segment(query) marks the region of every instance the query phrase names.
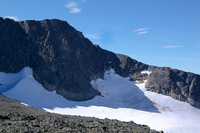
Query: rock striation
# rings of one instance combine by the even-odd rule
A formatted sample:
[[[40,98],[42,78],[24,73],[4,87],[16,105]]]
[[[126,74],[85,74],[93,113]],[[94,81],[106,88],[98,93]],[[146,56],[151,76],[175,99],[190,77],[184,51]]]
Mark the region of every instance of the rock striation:
[[[79,101],[90,99],[97,95],[101,94],[91,86],[90,81],[97,78],[103,77],[105,70],[112,68],[114,69],[116,73],[124,77],[131,77],[132,80],[146,81],[146,86],[148,90],[170,96],[178,100],[185,101],[196,107],[200,108],[200,75],[185,72],[169,68],[163,68],[147,65],[130,58],[130,57],[105,50],[101,48],[97,45],[93,45],[91,41],[84,37],[83,34],[75,29],[66,22],[57,19],[37,21],[32,20],[16,22],[10,19],[6,19],[0,18],[0,71],[9,72],[19,72],[23,67],[28,66],[32,68],[34,78],[42,84],[48,91],[56,91],[56,93],[61,95],[67,99]],[[152,71],[150,75],[140,73],[144,70]]]

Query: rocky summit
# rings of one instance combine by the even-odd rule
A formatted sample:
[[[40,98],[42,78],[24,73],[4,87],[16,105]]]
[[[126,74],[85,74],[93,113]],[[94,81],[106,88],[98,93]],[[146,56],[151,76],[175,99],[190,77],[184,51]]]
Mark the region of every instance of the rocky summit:
[[[43,85],[46,90],[53,91],[69,100],[81,101],[91,99],[97,95],[102,95],[90,85],[90,81],[102,77],[105,71],[113,67],[116,73],[124,77],[129,77],[133,80],[138,80],[142,82],[146,81],[145,85],[148,90],[173,97],[175,99],[182,101],[186,101],[195,107],[200,108],[200,75],[195,74],[165,67],[159,67],[147,65],[130,58],[130,57],[105,50],[101,48],[97,45],[93,45],[91,41],[84,37],[83,34],[72,27],[67,22],[55,19],[50,20],[36,21],[32,20],[16,22],[10,19],[6,19],[0,18],[0,72],[7,72],[11,73],[20,71],[23,68],[27,66],[31,67],[33,71],[33,75],[36,80]],[[151,74],[142,73],[140,72],[147,69]]]

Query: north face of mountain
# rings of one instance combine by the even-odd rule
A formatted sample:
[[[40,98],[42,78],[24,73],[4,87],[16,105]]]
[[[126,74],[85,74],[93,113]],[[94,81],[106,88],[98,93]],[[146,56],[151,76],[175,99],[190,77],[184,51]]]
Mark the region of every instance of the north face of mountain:
[[[47,90],[52,91],[56,90],[57,93],[70,100],[76,100],[78,101],[90,99],[97,95],[101,94],[91,86],[90,81],[97,78],[103,77],[104,71],[113,68],[116,73],[124,77],[130,76],[132,80],[136,80],[143,81],[147,79],[146,86],[149,90],[171,96],[176,99],[189,102],[192,105],[196,107],[200,107],[200,79],[199,75],[194,74],[168,68],[161,68],[147,65],[132,59],[127,56],[113,53],[100,48],[98,45],[94,45],[78,31],[71,27],[67,22],[55,19],[50,20],[36,21],[31,20],[27,21],[16,22],[12,20],[0,18],[0,71],[7,72],[19,72],[23,67],[28,66],[32,68],[34,78],[42,84]],[[150,75],[140,73],[144,70],[152,71]]]
[[[1,60],[0,71],[9,72],[16,72],[20,71],[23,67],[28,66],[32,68],[33,72],[34,78],[42,84],[47,90],[51,91],[55,90],[59,94],[70,100],[85,100],[93,98],[95,96],[101,94],[91,87],[90,82],[93,79],[98,78],[103,76],[105,70],[112,68],[116,69],[120,73],[125,73],[120,66],[120,61],[117,56],[113,53],[102,49],[97,45],[93,45],[90,41],[83,36],[81,32],[77,31],[66,22],[54,19],[53,20],[33,21],[29,21],[15,22],[9,19],[5,19],[5,20],[1,18],[0,21],[1,25],[0,26],[1,35],[0,40],[0,45],[2,52],[0,56]]]

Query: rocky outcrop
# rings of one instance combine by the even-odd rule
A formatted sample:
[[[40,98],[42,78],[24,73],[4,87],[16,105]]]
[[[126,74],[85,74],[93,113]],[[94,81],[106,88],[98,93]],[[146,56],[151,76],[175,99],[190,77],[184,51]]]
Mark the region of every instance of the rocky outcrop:
[[[5,19],[0,18],[0,71],[9,72],[17,72],[23,68],[24,66],[28,66],[27,65],[29,54],[29,48],[28,43],[25,38],[26,38],[26,34],[24,33],[22,28],[14,21],[9,19]]]
[[[127,56],[110,52],[101,48],[97,45],[94,45],[78,31],[69,25],[67,22],[55,19],[50,20],[36,21],[31,20],[27,21],[16,22],[12,20],[0,18],[0,71],[9,72],[19,72],[23,67],[28,66],[32,68],[34,78],[42,84],[48,91],[55,91],[59,94],[70,100],[74,100],[78,101],[90,99],[97,95],[101,94],[91,86],[90,81],[97,78],[103,77],[105,70],[112,68],[114,69],[116,73],[124,77],[131,77],[131,80],[137,80],[142,81],[147,80],[146,87],[151,91],[171,96],[177,100],[186,101],[196,107],[200,107],[200,79],[198,75],[168,68],[160,68],[147,65],[137,61]],[[149,75],[140,73],[144,70],[149,70],[153,72]]]
[[[175,69],[168,68],[164,67],[163,68],[155,67],[149,67],[149,71],[151,71],[151,73],[148,77],[145,86],[148,90],[162,94],[170,96],[175,99],[182,101],[185,101],[196,107],[200,108],[200,75],[198,75],[191,73],[182,71]]]
[[[132,79],[130,80],[135,80],[144,81],[142,80],[146,79],[147,74],[141,74],[141,71],[146,70],[147,70],[149,66],[145,64],[142,63],[130,58],[130,57],[124,55],[118,54],[117,53],[117,57],[118,57],[120,61],[120,65],[119,63],[121,69],[118,71],[116,71],[118,74],[124,77],[128,77],[128,76]]]

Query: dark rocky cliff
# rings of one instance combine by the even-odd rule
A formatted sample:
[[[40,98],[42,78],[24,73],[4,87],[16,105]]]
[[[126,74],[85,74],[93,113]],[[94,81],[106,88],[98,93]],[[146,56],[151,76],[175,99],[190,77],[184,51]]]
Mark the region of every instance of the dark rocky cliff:
[[[90,99],[97,95],[101,94],[91,87],[90,81],[103,76],[105,70],[112,68],[120,75],[124,77],[130,76],[132,80],[138,80],[143,81],[147,79],[146,86],[149,90],[171,96],[176,99],[189,102],[192,105],[196,107],[200,107],[200,76],[194,74],[168,68],[162,68],[150,66],[134,60],[127,56],[113,53],[100,48],[98,45],[94,45],[78,31],[71,27],[67,22],[55,19],[51,20],[35,21],[26,21],[16,22],[12,20],[0,18],[0,71],[9,72],[19,72],[23,67],[28,66],[32,68],[34,78],[42,84],[47,90],[51,91],[55,90],[59,94],[70,100],[85,100]],[[140,73],[145,69],[153,72],[149,75]]]
[[[173,98],[178,100],[187,102],[196,107],[200,108],[200,75],[198,75],[191,73],[182,71],[175,69],[168,68],[164,67],[163,68],[155,67],[149,67],[149,71],[153,72],[147,77],[147,81],[145,85],[146,88],[148,88],[148,90],[162,94],[170,96]]]

